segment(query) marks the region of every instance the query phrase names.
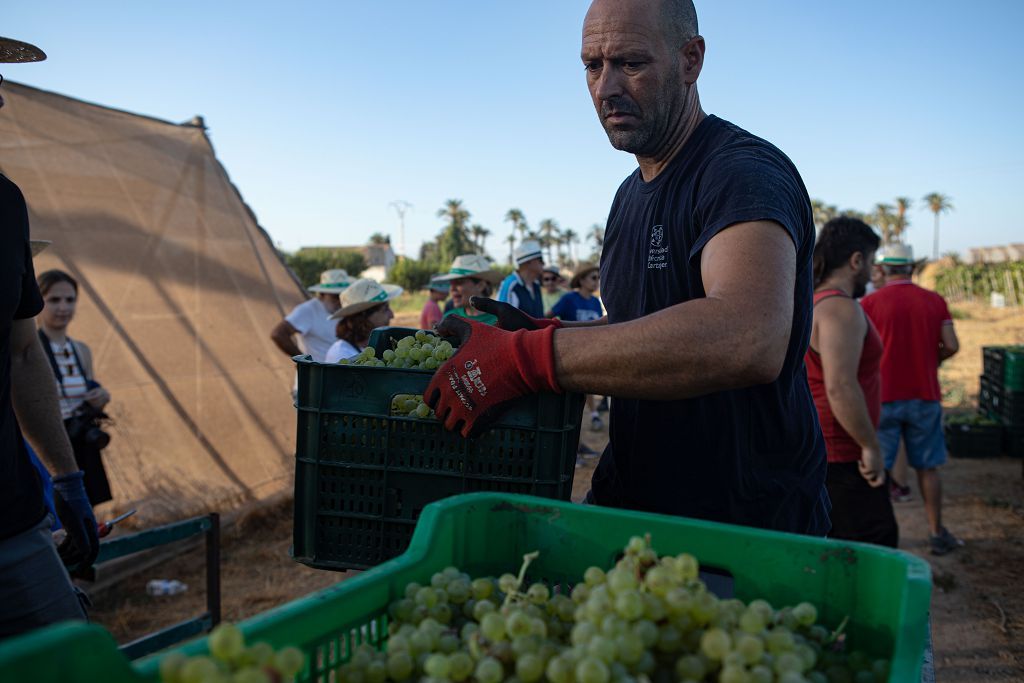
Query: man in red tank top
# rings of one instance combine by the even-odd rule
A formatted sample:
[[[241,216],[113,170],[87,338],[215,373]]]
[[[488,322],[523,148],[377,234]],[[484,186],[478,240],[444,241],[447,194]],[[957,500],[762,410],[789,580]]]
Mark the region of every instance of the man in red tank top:
[[[816,405],[825,442],[828,463],[826,485],[832,504],[832,537],[897,547],[898,531],[888,490],[885,486],[886,474],[876,431],[881,411],[880,365],[883,349],[880,336],[856,300],[864,294],[880,239],[869,226],[857,219],[842,217],[828,221],[818,236],[814,252],[815,291],[813,321],[810,345],[805,357],[809,385]]]

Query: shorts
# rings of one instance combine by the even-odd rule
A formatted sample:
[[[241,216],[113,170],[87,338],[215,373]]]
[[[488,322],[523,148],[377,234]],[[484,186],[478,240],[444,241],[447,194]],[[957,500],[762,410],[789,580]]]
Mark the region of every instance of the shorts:
[[[828,536],[835,539],[863,542],[894,548],[898,547],[898,526],[894,515],[888,484],[872,488],[860,474],[857,462],[831,463],[827,463],[826,486],[832,505],[831,515],[832,528]]]
[[[942,408],[939,401],[910,400],[883,402],[878,431],[878,437],[887,469],[891,469],[896,459],[901,435],[905,443],[908,462],[915,470],[933,469],[946,463],[946,448],[942,425]]]

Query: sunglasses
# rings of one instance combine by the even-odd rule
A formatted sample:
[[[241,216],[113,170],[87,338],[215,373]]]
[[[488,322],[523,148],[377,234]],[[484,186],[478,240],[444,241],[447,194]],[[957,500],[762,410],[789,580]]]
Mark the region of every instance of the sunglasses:
[[[553,277],[543,277],[541,282],[557,282],[559,278]]]

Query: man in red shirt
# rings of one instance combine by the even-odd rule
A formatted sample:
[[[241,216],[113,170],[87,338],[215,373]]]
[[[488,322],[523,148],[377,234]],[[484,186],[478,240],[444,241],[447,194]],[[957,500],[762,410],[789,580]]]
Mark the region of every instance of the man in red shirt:
[[[815,285],[813,322],[810,343],[805,359],[809,384],[819,416],[828,461],[826,485],[832,504],[830,537],[898,547],[898,530],[885,480],[884,464],[876,431],[881,410],[880,364],[883,351],[881,337],[856,300],[864,295],[880,239],[868,225],[857,219],[842,217],[826,222],[818,236],[813,256]]]
[[[884,347],[881,366],[883,404],[878,436],[887,467],[891,467],[896,457],[900,436],[904,439],[909,464],[916,470],[928,518],[932,554],[943,555],[963,544],[941,524],[941,482],[937,468],[946,461],[946,449],[942,429],[941,394],[938,379],[938,364],[957,353],[959,346],[948,307],[942,296],[912,284],[913,259],[911,247],[903,245],[892,245],[881,262],[886,278],[886,286],[863,300],[863,307],[881,335]]]

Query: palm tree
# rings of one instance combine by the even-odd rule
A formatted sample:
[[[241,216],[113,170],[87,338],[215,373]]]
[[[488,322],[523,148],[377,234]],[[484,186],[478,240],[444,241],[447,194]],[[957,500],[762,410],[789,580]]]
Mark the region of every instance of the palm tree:
[[[566,229],[562,234],[564,242],[567,247],[569,261],[574,264],[575,262],[573,247],[573,243],[578,242],[579,237],[577,233],[571,229]]]
[[[830,220],[838,215],[837,207],[825,204],[825,202],[819,199],[813,199],[811,202],[813,221],[817,230],[819,230]]]
[[[373,245],[381,245],[390,244],[390,235],[385,235],[379,232],[376,232],[371,235],[369,239],[369,243]]]
[[[514,248],[516,239],[514,233],[510,233],[505,240],[508,242],[510,251],[509,254],[509,264],[512,265],[514,264]]]
[[[952,204],[951,197],[937,192],[933,192],[924,196],[923,200],[934,214],[933,260],[937,260],[939,255],[939,217],[940,213],[947,212],[955,208]]]
[[[896,208],[895,233],[898,238],[902,238],[906,228],[910,224],[906,217],[906,213],[913,203],[909,197],[895,197]]]
[[[478,224],[473,224],[469,230],[472,236],[475,247],[476,246],[479,253],[484,254],[485,250],[484,243],[490,232],[489,230]]]
[[[521,236],[525,236],[528,228],[524,214],[519,208],[512,208],[507,211],[504,220],[513,224],[513,231],[519,231]]]
[[[594,255],[594,261],[600,261],[605,235],[605,228],[599,224],[593,224],[588,236],[595,244]]]
[[[893,208],[890,204],[880,203],[875,205],[875,210],[871,217],[872,220],[881,233],[883,244],[887,245],[893,242],[895,238],[894,231],[895,217],[892,212]]]
[[[551,247],[556,244],[559,234],[558,225],[555,219],[542,219],[539,224],[539,229],[541,236],[541,242],[542,246],[547,248],[547,260],[550,264],[554,262],[551,256]]]
[[[462,205],[462,200],[456,199],[448,199],[445,206],[436,212],[439,217],[446,218],[448,222],[439,239],[440,256],[443,263],[449,263],[458,255],[467,253],[472,242],[467,231],[467,223],[471,214]]]

